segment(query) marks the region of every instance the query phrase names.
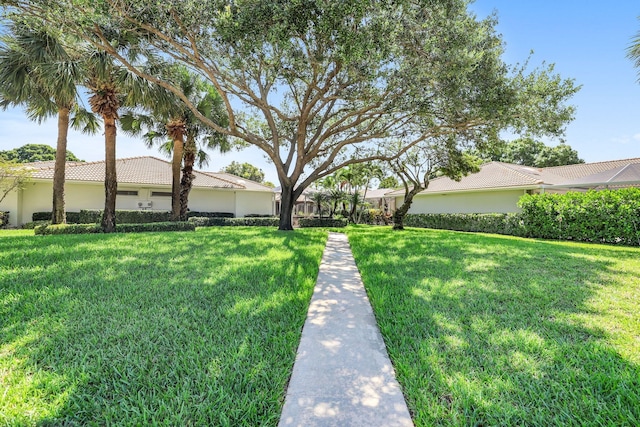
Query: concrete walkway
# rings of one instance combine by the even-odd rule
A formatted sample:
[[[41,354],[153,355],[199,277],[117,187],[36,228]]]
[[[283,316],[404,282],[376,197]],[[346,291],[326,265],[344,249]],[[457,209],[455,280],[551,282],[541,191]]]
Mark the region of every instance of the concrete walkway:
[[[323,256],[316,285],[303,331],[279,426],[368,426],[413,426],[407,407],[397,381],[358,271],[354,261],[346,235],[331,232]]]

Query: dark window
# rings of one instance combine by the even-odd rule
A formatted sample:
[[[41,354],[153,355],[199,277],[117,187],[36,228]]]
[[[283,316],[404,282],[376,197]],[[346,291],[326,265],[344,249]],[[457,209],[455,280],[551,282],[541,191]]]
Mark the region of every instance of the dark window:
[[[117,190],[117,195],[128,196],[138,196],[138,191],[126,190]]]
[[[170,192],[152,191],[151,194],[152,197],[172,197],[172,193]]]

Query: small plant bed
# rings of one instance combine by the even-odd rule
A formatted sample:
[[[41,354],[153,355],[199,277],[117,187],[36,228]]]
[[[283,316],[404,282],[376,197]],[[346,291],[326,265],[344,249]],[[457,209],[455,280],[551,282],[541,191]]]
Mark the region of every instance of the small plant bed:
[[[399,232],[378,228],[351,228],[346,231],[397,374],[417,426],[491,426],[495,425],[640,426],[640,323],[637,318],[640,298],[640,249],[562,242],[545,242],[512,237],[417,229]]]
[[[264,228],[203,228],[192,233],[162,233],[40,236],[27,236],[23,230],[0,232],[0,425],[223,425],[236,426],[277,425],[326,238],[326,232],[307,229],[288,234]]]

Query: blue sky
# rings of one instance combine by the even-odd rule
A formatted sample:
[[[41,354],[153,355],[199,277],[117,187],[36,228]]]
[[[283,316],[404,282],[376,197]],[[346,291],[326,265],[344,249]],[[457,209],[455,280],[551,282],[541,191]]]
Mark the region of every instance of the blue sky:
[[[640,3],[636,0],[617,0],[609,2],[590,0],[477,0],[470,8],[481,18],[497,11],[499,22],[497,28],[506,44],[505,61],[510,64],[525,61],[533,49],[531,64],[535,66],[544,62],[556,64],[556,71],[564,77],[573,79],[583,87],[571,102],[577,109],[576,119],[567,127],[566,142],[578,151],[579,155],[588,162],[640,157],[640,87],[637,71],[625,54],[633,36],[640,30]],[[0,112],[0,150],[10,149],[29,143],[42,143],[55,146],[56,120],[52,119],[40,126],[27,120],[19,109]],[[217,171],[234,160],[251,162],[265,171],[267,179],[278,184],[274,168],[267,163],[259,150],[251,148],[223,155],[211,153],[212,160],[206,170]],[[102,160],[104,156],[103,140],[100,135],[90,137],[73,133],[69,137],[68,148],[79,157],[88,161]],[[117,153],[118,158],[147,155],[162,157],[155,149],[147,149],[142,142],[119,135]]]

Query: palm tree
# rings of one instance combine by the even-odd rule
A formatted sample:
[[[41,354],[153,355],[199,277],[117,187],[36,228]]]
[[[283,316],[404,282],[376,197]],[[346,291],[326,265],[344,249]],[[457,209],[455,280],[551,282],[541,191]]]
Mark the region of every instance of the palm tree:
[[[85,133],[95,133],[99,125],[94,116],[78,106],[79,96],[77,86],[82,81],[83,65],[81,55],[76,51],[64,47],[62,42],[43,28],[32,30],[30,26],[10,21],[6,35],[2,38],[0,48],[0,79],[3,83],[0,88],[0,105],[5,109],[10,106],[24,105],[29,118],[40,123],[47,118],[57,114],[58,120],[58,130],[53,183],[52,224],[66,223],[64,194],[65,182],[65,171],[68,131],[70,126]]]
[[[117,133],[116,124],[119,118],[119,111],[122,106],[136,107],[153,105],[157,101],[159,92],[157,87],[131,73],[123,67],[116,64],[111,56],[103,52],[93,51],[89,53],[88,77],[85,84],[90,93],[89,103],[93,112],[101,116],[104,124],[105,152],[105,206],[102,218],[101,225],[104,232],[114,232],[116,222],[115,213],[117,189],[116,158],[116,139]]]
[[[197,160],[200,166],[208,162],[208,156],[202,148],[217,148],[222,152],[228,151],[230,147],[226,137],[203,125],[183,101],[166,91],[162,102],[156,103],[151,110],[151,115],[136,114],[131,111],[122,117],[122,126],[124,130],[136,135],[142,134],[145,130],[144,137],[150,147],[160,138],[169,138],[169,142],[161,145],[161,149],[172,154],[172,220],[186,220],[188,208],[188,198],[194,178],[193,168]],[[222,100],[214,88],[200,77],[190,72],[185,67],[173,67],[159,71],[173,81],[197,108],[201,114],[223,126],[228,126],[228,119],[222,105]],[[181,177],[181,166],[184,162]]]
[[[322,218],[322,210],[323,206],[328,199],[328,197],[327,193],[321,191],[317,191],[313,193],[312,192],[310,199],[316,204],[318,212],[320,218]]]

